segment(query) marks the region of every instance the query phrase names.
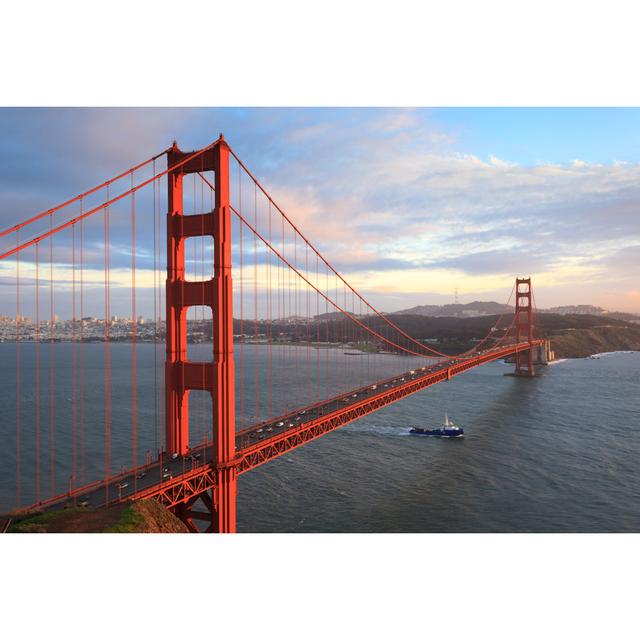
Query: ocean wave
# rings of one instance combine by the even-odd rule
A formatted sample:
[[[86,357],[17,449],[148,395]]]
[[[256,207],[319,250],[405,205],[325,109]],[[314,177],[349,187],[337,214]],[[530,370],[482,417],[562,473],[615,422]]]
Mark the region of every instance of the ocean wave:
[[[618,355],[623,354],[633,354],[640,353],[640,351],[630,350],[619,350],[617,351],[605,352],[593,354],[594,358],[596,356],[601,357]],[[587,358],[591,357],[593,356],[587,356],[589,357]]]

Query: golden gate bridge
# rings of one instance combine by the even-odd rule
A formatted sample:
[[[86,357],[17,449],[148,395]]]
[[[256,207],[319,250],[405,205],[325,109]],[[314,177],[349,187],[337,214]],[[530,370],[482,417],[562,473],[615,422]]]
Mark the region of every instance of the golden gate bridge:
[[[222,137],[198,151],[182,152],[177,144],[81,194],[0,232],[0,274],[6,303],[16,307],[12,314],[15,377],[5,368],[5,387],[15,386],[15,411],[2,415],[3,432],[15,431],[10,461],[14,499],[0,510],[50,509],[70,504],[99,506],[152,497],[173,511],[192,531],[235,532],[238,476],[385,406],[486,363],[513,356],[516,376],[534,377],[534,351],[545,346],[534,334],[534,298],[530,278],[516,278],[507,306],[514,297],[514,311],[505,311],[484,338],[464,353],[447,354],[408,334],[387,314],[381,313],[348,283],[277,204]],[[125,368],[113,360],[117,342],[131,344]],[[153,372],[139,359],[144,342],[152,342]],[[58,352],[62,328],[71,347],[70,358]],[[153,307],[153,321],[144,324],[139,311]],[[115,383],[127,386],[127,400],[113,392]],[[129,317],[119,321],[113,311],[126,307]]]

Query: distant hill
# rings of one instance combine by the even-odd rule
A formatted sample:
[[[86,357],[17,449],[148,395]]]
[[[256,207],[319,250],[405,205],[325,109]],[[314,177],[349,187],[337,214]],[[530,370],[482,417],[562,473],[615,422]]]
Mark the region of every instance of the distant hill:
[[[538,313],[534,320],[536,337],[551,337],[554,350],[559,358],[583,357],[598,352],[620,350],[640,350],[640,324],[618,319],[609,314],[603,315]],[[420,315],[413,313],[391,315],[393,323],[403,332],[437,350],[452,354],[463,352],[474,346],[498,325],[499,314],[460,317]],[[361,331],[354,331],[354,324],[340,313],[332,317],[324,317],[308,323],[303,327],[284,320],[270,322],[261,320],[251,326],[251,332],[244,338],[251,341],[255,332],[257,342],[267,342],[270,335],[277,343],[318,343],[321,349],[322,343],[351,344],[361,339]],[[382,336],[388,329],[384,319],[373,315],[360,317],[360,322]],[[503,330],[511,324],[513,313],[512,309],[503,316],[499,326]],[[239,320],[234,320],[234,333],[237,337],[241,328]],[[494,337],[501,337],[504,333],[498,329]]]
[[[333,312],[325,313],[313,316],[314,321],[338,320],[342,318],[344,314],[341,312],[337,311]]]
[[[513,310],[513,306],[506,305],[491,301],[489,302],[476,301],[466,304],[421,305],[395,312],[388,315],[414,315],[430,317],[444,317],[467,318],[497,315]],[[640,314],[609,311],[601,307],[590,305],[568,305],[542,309],[537,309],[537,313],[560,315],[574,315],[606,316],[607,318],[621,320],[634,323],[640,323]]]
[[[547,309],[540,311],[547,313],[552,313],[562,315],[601,315],[609,313],[603,308],[591,305],[567,305],[565,306],[560,306]]]
[[[543,309],[539,309],[537,313],[563,315],[579,316],[586,315],[600,317],[605,317],[608,319],[622,320],[626,322],[636,323],[640,323],[640,314],[636,314],[630,313],[609,311],[601,307],[590,305],[569,305]]]
[[[477,317],[493,315],[499,315],[513,308],[496,302],[489,302],[475,301],[470,303],[462,304],[428,305],[421,305],[395,312],[393,315],[415,315],[433,317],[449,317],[462,318]]]
[[[537,337],[550,337],[557,358],[578,358],[601,352],[621,350],[640,350],[640,325],[611,317],[611,315],[564,314],[540,313],[535,318],[535,333]],[[415,314],[394,316],[394,322],[404,331],[413,337],[422,340],[429,339],[429,344],[436,349],[449,353],[461,352],[473,346],[478,339],[484,337],[497,321],[498,315],[461,318],[419,316]],[[511,319],[507,316],[502,322],[502,326],[508,326]]]

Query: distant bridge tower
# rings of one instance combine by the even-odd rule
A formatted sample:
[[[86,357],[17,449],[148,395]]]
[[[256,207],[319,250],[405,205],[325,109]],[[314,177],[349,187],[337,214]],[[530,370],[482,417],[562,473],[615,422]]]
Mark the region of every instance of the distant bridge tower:
[[[533,333],[533,312],[531,278],[516,278],[515,336],[516,342],[527,341],[532,342],[534,338]],[[535,375],[534,364],[534,356],[533,349],[527,349],[529,350],[516,352],[515,357],[515,375],[520,376],[527,376],[531,377]]]
[[[235,532],[237,474],[235,466],[235,421],[231,257],[231,227],[229,193],[229,147],[221,135],[216,144],[189,162],[188,157],[194,154],[180,151],[175,142],[168,154],[168,167],[184,162],[179,168],[168,173],[167,262],[166,305],[166,351],[165,374],[166,398],[166,449],[168,454],[187,454],[189,447],[189,423],[188,400],[190,390],[205,390],[211,394],[213,413],[212,435],[213,439],[212,484],[214,488],[211,497],[205,490],[189,504],[179,506],[176,513],[192,530],[196,530],[193,518],[210,520],[210,532]],[[187,357],[187,309],[198,304],[212,308],[213,328],[212,360],[205,363],[189,361]],[[215,206],[213,211],[184,216],[183,203],[183,175],[212,170],[215,174]],[[214,253],[214,273],[212,279],[202,282],[185,280],[185,238],[212,236]],[[191,505],[199,497],[209,510],[208,514],[191,510]]]

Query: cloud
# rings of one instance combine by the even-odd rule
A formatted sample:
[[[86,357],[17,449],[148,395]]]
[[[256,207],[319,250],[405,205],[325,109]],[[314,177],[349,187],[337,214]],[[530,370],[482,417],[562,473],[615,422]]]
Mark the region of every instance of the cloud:
[[[623,292],[633,290],[629,276],[638,272],[637,240],[640,236],[640,165],[632,163],[590,163],[577,159],[565,163],[517,164],[492,154],[481,158],[448,131],[435,123],[426,109],[4,109],[0,111],[0,162],[5,170],[0,178],[0,227],[48,207],[163,149],[176,137],[183,149],[202,147],[223,131],[235,150],[292,219],[326,257],[385,306],[408,307],[393,293],[400,290],[424,296],[415,303],[446,294],[447,287],[466,286],[470,294],[510,289],[512,276],[526,272],[546,283],[540,298],[567,295],[566,302],[600,302],[607,291],[619,288],[625,305],[637,304]],[[126,225],[114,217],[114,243],[126,247]],[[573,277],[588,280],[590,289],[562,289]],[[113,258],[123,268],[128,257],[125,250]]]
[[[484,274],[511,276],[515,274],[534,273],[550,268],[554,261],[546,254],[537,255],[529,253],[525,255],[520,251],[508,250],[490,250],[466,254],[432,263],[427,266],[435,268],[455,269],[471,275],[486,275]]]
[[[640,244],[632,244],[609,254],[605,254],[600,261],[603,268],[610,272],[616,273],[620,279],[628,279],[638,283],[640,282]]]
[[[496,167],[507,168],[513,167],[517,164],[508,162],[497,157],[493,155],[490,155],[489,158],[491,164]]]

